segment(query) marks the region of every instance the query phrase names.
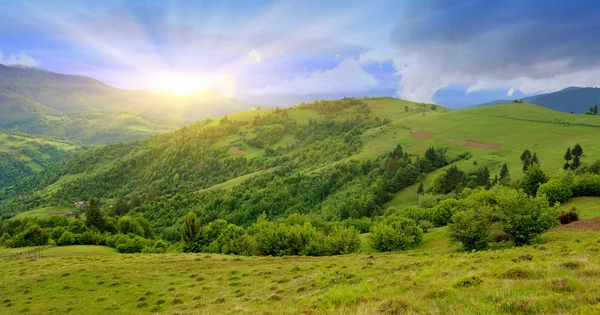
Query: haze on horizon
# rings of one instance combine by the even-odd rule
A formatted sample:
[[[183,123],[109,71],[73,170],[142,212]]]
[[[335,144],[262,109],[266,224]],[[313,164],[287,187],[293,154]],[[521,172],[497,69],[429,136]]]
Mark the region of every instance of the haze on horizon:
[[[356,96],[371,95],[394,96],[415,101],[462,106],[500,98],[512,98],[558,90],[571,86],[600,86],[600,2],[587,0],[571,1],[522,1],[510,0],[488,1],[460,0],[403,1],[383,0],[373,2],[351,1],[180,1],[112,1],[5,1],[0,4],[0,63],[41,68],[60,73],[85,75],[120,88],[179,94],[208,90],[253,101],[295,95],[315,95]]]

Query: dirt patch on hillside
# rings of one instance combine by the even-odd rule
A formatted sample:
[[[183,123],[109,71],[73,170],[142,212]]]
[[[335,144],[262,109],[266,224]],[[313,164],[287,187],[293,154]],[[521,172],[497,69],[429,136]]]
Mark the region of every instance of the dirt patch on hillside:
[[[496,144],[481,142],[477,142],[459,139],[451,138],[444,138],[443,140],[446,142],[458,145],[470,147],[482,148],[487,149],[492,149],[497,148],[501,145]]]
[[[577,221],[566,225],[562,225],[554,228],[550,231],[600,231],[600,216],[595,218],[586,220]]]
[[[231,153],[235,155],[246,155],[250,153],[248,152],[243,150],[238,147],[234,146],[232,146],[231,149]]]
[[[433,136],[437,134],[437,133],[431,131],[425,130],[420,130],[420,131],[410,134],[411,137],[421,140],[421,139],[425,139]]]

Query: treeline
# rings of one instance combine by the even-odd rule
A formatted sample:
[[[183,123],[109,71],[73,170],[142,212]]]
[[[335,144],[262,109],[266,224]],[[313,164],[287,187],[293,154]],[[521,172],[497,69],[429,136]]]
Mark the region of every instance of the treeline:
[[[61,246],[76,245],[103,245],[113,247],[122,253],[132,253],[136,252],[157,253],[165,252],[169,245],[165,241],[155,239],[155,235],[149,222],[143,218],[133,218],[128,216],[120,217],[102,214],[92,199],[89,207],[86,211],[84,221],[77,216],[71,220],[65,216],[55,215],[43,218],[28,218],[0,221],[0,246],[9,247],[16,247],[39,246],[48,244]]]
[[[345,98],[337,100],[318,100],[311,103],[307,103],[303,102],[298,105],[298,108],[302,110],[309,109],[315,110],[319,113],[324,115],[327,117],[334,117],[345,109],[350,107],[355,106],[359,108],[359,112],[365,113],[370,111],[367,104],[361,100],[356,98]]]

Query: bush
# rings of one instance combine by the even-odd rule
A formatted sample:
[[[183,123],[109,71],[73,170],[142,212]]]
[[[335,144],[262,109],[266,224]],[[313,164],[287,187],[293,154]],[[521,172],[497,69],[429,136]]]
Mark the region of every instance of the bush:
[[[528,168],[523,177],[520,183],[522,188],[527,194],[531,196],[535,196],[540,186],[545,183],[548,182],[548,178],[546,174],[541,169],[537,163],[534,163]]]
[[[128,216],[125,216],[120,218],[117,224],[117,226],[119,230],[122,234],[131,234],[141,236],[145,236],[145,234],[144,230],[137,220],[133,218]]]
[[[561,213],[558,217],[558,219],[562,225],[568,224],[572,222],[579,221],[579,217],[575,207],[574,207],[568,212],[561,212]]]
[[[347,228],[338,226],[325,236],[323,240],[323,244],[321,250],[321,254],[326,255],[336,255],[353,253],[358,251],[361,247],[361,243],[359,233],[356,229],[352,228]]]
[[[244,232],[243,228],[232,224],[229,224],[224,231],[220,234],[216,240],[211,243],[211,250],[214,246],[214,252],[225,254],[248,255],[252,255],[255,251],[255,241]]]
[[[464,249],[468,251],[475,250],[483,250],[487,248],[489,243],[491,240],[491,224],[490,220],[489,209],[485,208],[476,208],[457,212],[453,215],[451,224],[449,224],[449,235],[450,239],[461,243]]]
[[[320,235],[317,231],[310,223],[306,223],[302,226],[298,225],[291,226],[269,222],[265,220],[259,220],[255,226],[253,226],[254,235],[259,253],[263,255],[283,256],[286,255],[313,255],[317,254],[316,243]]]
[[[368,233],[370,230],[371,223],[371,219],[367,217],[363,217],[359,219],[357,218],[349,218],[343,221],[343,225],[348,228],[353,228],[357,230],[361,233]]]
[[[386,216],[399,216],[407,218],[413,220],[414,222],[418,222],[422,220],[432,221],[432,217],[433,209],[431,208],[424,208],[412,206],[407,207],[399,208],[390,207],[386,211]]]
[[[495,213],[497,213],[501,223],[501,229],[513,239],[517,245],[521,245],[529,243],[532,239],[545,232],[557,224],[558,211],[557,207],[550,207],[548,200],[544,195],[536,197],[530,197],[523,192],[509,189],[498,190],[496,198]]]
[[[539,186],[537,193],[539,195],[545,194],[550,204],[552,205],[558,202],[561,203],[568,201],[573,195],[570,185],[566,182],[559,179],[553,179]]]
[[[595,174],[591,174],[587,173],[589,174],[584,174],[575,178],[574,183],[572,189],[574,196],[600,196],[600,175]]]
[[[418,224],[420,229],[424,232],[422,233],[427,233],[429,229],[434,227],[434,226],[430,221],[424,220],[420,220]]]
[[[453,198],[449,198],[440,202],[440,203],[433,208],[431,216],[431,221],[435,226],[439,227],[448,225],[452,221],[452,216],[455,212],[464,208],[463,203]]]
[[[17,247],[36,246],[46,245],[50,237],[50,233],[40,227],[36,224],[32,224],[34,225],[29,226],[26,230],[17,235],[16,235],[13,246]]]
[[[62,235],[60,236],[56,242],[58,246],[66,246],[71,245],[75,243],[75,238],[73,234],[69,231],[64,231]]]
[[[372,227],[371,231],[370,240],[373,248],[379,251],[405,250],[413,247],[419,244],[422,238],[422,231],[419,229],[414,221],[403,217],[389,217]]]

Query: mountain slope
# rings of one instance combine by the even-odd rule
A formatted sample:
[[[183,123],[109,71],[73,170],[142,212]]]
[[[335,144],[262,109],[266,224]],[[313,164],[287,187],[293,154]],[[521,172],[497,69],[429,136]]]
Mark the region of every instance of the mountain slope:
[[[0,64],[0,93],[16,95],[20,95],[32,101],[65,113],[69,113],[85,111],[117,111],[161,118],[169,118],[188,123],[201,119],[220,116],[226,114],[251,109],[252,105],[234,98],[229,98],[210,92],[198,93],[182,96],[167,94],[155,94],[139,91],[128,91],[115,88],[93,79],[81,76],[57,74],[42,69],[18,67],[8,67]]]
[[[590,87],[586,88],[574,87],[570,87],[556,92],[540,94],[523,98],[523,103],[540,104],[547,108],[563,112],[572,112],[579,114],[583,114],[587,112],[591,106],[600,105],[600,88],[594,88]],[[477,106],[487,106],[501,104],[511,103],[513,100],[498,100],[476,105]]]

